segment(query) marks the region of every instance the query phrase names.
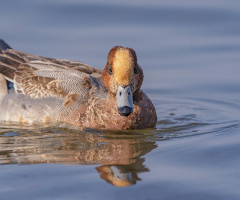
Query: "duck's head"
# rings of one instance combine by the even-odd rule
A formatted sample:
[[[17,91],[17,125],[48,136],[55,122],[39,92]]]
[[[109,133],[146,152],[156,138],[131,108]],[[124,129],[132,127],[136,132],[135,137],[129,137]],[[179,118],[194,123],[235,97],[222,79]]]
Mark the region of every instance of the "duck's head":
[[[123,116],[127,116],[131,114],[133,110],[133,97],[135,93],[141,87],[143,79],[143,72],[140,66],[138,65],[135,51],[133,49],[119,46],[114,46],[110,51],[108,55],[108,60],[102,75],[102,79],[110,94],[116,96],[117,103],[119,114]]]

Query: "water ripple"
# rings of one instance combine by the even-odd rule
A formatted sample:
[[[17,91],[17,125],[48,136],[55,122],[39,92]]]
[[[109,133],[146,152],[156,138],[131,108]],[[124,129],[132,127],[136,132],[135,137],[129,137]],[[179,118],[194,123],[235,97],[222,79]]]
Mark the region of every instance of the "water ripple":
[[[225,132],[235,128],[239,128],[240,122],[236,117],[238,113],[236,108],[240,106],[239,104],[230,102],[215,100],[211,99],[195,98],[172,98],[169,97],[165,98],[161,98],[154,103],[157,104],[158,117],[159,119],[157,123],[157,129],[154,131],[155,135],[154,134],[155,139],[167,139],[179,137],[192,136],[201,134],[214,133]]]

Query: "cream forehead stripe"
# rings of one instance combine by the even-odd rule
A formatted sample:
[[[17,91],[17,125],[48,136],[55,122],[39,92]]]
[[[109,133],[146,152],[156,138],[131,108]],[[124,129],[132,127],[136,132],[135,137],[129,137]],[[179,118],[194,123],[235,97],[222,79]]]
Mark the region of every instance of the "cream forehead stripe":
[[[129,49],[118,49],[115,54],[115,58],[113,64],[113,72],[117,82],[118,82],[119,85],[129,85],[132,79],[134,67],[134,62],[133,57]]]

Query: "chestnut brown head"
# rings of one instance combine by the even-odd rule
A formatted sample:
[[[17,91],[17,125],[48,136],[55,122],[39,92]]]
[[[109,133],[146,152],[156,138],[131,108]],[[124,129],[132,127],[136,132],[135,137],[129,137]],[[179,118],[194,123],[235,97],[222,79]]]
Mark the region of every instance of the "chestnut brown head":
[[[109,92],[110,92],[114,95],[116,95],[119,112],[121,115],[128,116],[133,110],[133,94],[141,87],[143,79],[143,72],[141,68],[137,62],[137,57],[135,52],[133,49],[119,46],[114,46],[110,51],[108,55],[108,60],[102,75],[102,79],[105,85]]]

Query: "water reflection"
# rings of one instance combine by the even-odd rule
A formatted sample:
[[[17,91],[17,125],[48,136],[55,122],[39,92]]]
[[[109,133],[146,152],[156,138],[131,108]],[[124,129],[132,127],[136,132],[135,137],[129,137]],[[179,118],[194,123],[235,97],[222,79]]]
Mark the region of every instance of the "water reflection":
[[[145,159],[141,157],[157,147],[156,143],[151,141],[147,141],[145,135],[131,135],[99,134],[71,132],[69,130],[57,130],[49,132],[44,130],[39,131],[20,130],[17,134],[15,128],[15,132],[7,131],[0,134],[0,164],[27,164],[50,163],[57,163],[75,165],[96,165],[101,164],[96,169],[102,179],[116,186],[120,187],[135,184],[141,178],[138,178],[138,173],[150,171],[144,164]]]

